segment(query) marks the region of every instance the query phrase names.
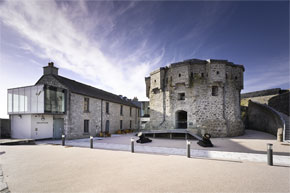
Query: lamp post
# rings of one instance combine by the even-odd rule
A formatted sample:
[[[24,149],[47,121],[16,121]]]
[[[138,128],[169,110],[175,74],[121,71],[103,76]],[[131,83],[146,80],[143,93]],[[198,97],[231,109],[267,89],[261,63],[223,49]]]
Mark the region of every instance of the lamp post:
[[[131,152],[134,153],[134,138],[131,138]]]
[[[187,157],[190,158],[190,148],[191,142],[187,140]]]
[[[273,166],[273,144],[269,144],[271,143],[267,144],[267,157],[268,165]]]
[[[90,136],[90,148],[93,148],[93,136]]]
[[[62,135],[62,146],[65,146],[65,135]]]

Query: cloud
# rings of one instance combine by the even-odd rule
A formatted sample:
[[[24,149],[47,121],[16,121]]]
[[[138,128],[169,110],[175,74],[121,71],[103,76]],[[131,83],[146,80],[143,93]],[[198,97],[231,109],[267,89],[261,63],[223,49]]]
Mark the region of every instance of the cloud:
[[[267,62],[269,63],[264,63],[262,68],[257,68],[257,70],[252,70],[249,72],[246,71],[245,78],[244,77],[245,84],[243,92],[248,92],[266,89],[275,88],[279,88],[283,87],[288,89],[290,87],[289,82],[290,84],[289,69],[289,62],[288,58],[279,58],[281,59],[271,60]]]
[[[137,97],[145,99],[145,86],[144,77],[150,73],[152,67],[161,61],[164,55],[164,49],[155,50],[147,44],[146,33],[139,42],[134,39],[142,32],[144,23],[136,23],[136,27],[132,30],[137,34],[130,36],[125,33],[123,29],[119,28],[120,18],[125,17],[127,12],[135,7],[135,2],[126,3],[114,2],[91,2],[79,1],[75,2],[49,1],[5,1],[0,4],[0,17],[3,23],[19,33],[28,43],[20,43],[18,47],[26,52],[30,52],[39,58],[53,60],[55,64],[61,68],[70,70],[80,75],[94,84],[93,86],[130,97],[139,96]],[[135,49],[126,47],[130,41],[135,41]]]

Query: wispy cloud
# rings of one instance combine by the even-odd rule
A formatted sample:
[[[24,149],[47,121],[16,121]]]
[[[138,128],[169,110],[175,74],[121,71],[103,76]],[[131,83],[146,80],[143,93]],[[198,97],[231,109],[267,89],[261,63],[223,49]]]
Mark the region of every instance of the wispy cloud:
[[[19,48],[32,53],[40,58],[53,60],[60,68],[67,69],[79,74],[102,88],[118,94],[126,95],[130,97],[136,96],[145,99],[145,88],[144,77],[151,71],[151,66],[156,64],[161,61],[164,54],[164,49],[155,50],[146,43],[146,35],[136,44],[134,50],[123,47],[128,42],[133,41],[130,36],[118,28],[119,19],[135,6],[135,2],[128,3],[112,2],[91,2],[79,1],[75,2],[49,1],[5,1],[0,4],[0,17],[3,23],[19,33],[26,40],[32,44],[19,43]],[[133,33],[142,33],[143,23],[136,23]],[[149,54],[151,57],[144,58]],[[95,12],[90,10],[95,8]],[[127,54],[131,51],[130,55]]]
[[[259,68],[256,69],[258,70],[252,70],[249,72],[245,71],[246,75],[244,79],[245,84],[243,92],[248,92],[266,89],[275,88],[279,88],[283,87],[286,88],[290,88],[290,81],[289,62],[288,58],[274,60],[268,61],[268,63],[263,63],[263,67]]]

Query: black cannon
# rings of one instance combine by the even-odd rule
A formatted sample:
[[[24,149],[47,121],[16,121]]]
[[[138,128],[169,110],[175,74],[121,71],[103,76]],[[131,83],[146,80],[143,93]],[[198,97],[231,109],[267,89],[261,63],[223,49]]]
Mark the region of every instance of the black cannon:
[[[196,143],[203,147],[213,147],[213,145],[210,139],[211,137],[212,136],[208,133],[206,133],[202,136],[202,140],[200,140]]]
[[[147,143],[152,142],[152,140],[148,138],[146,138],[144,134],[141,132],[139,132],[138,135],[139,139],[135,142],[139,143],[144,144],[142,143]]]

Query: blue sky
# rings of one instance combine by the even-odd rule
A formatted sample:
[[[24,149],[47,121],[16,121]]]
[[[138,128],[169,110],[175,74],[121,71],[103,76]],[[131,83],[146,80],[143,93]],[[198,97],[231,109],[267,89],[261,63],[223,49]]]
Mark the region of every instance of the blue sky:
[[[192,58],[207,59],[225,59],[245,66],[244,82],[245,84],[243,92],[280,87],[281,88],[289,88],[289,1],[243,1],[184,1],[180,2],[170,1],[47,1],[43,0],[35,1],[11,1],[0,1],[1,36],[0,87],[0,117],[6,117],[6,102],[7,88],[12,88],[34,84],[42,74],[42,69],[49,61],[53,61],[59,69],[60,75],[118,94],[125,95],[130,98],[136,96],[142,100],[146,100],[144,77],[157,68],[172,63]]]

